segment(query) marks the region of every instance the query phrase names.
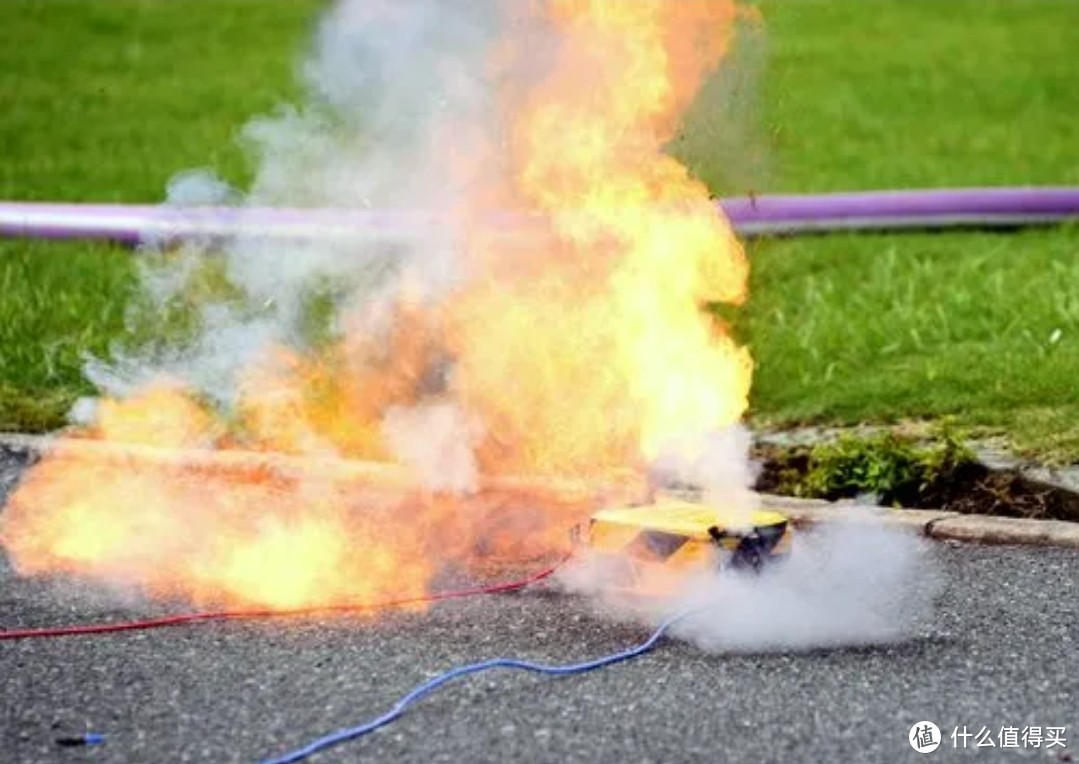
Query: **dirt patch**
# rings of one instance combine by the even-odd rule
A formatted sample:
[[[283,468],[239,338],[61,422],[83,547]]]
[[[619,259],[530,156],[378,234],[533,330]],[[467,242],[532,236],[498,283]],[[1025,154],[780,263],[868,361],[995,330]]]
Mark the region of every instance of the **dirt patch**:
[[[890,506],[946,510],[964,513],[1028,518],[1079,521],[1079,494],[1025,477],[1015,470],[991,468],[979,462],[961,462],[938,475],[929,483],[914,481],[899,485],[880,503]],[[760,492],[830,500],[853,499],[858,497],[860,491],[849,489],[822,492],[812,489],[807,479],[814,466],[813,449],[806,446],[780,446],[760,444],[754,447],[753,456],[761,468],[755,487]]]

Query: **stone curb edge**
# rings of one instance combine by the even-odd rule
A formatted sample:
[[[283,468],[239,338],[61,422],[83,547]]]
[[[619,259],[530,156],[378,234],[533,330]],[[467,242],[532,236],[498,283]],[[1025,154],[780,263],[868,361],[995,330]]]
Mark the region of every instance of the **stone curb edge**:
[[[940,510],[912,509],[892,509],[843,503],[836,503],[765,494],[762,498],[762,507],[785,514],[797,525],[810,525],[833,522],[876,523],[912,529],[934,539],[977,543],[1059,547],[1079,550],[1079,523],[1057,520],[1045,520],[966,514]]]
[[[1028,519],[981,515],[972,515],[940,510],[910,509],[889,509],[845,503],[834,503],[773,495],[762,495],[762,507],[787,515],[797,525],[810,525],[833,522],[878,523],[915,530],[934,539],[991,544],[1004,544],[1059,547],[1079,550],[1079,522]],[[39,452],[47,448],[52,439],[48,436],[34,436],[0,432],[0,446],[30,452]]]

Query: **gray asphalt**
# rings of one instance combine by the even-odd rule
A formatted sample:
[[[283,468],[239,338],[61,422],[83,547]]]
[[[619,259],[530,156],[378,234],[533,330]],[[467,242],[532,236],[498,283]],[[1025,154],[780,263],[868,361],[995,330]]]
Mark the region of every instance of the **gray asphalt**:
[[[899,644],[790,653],[716,655],[672,639],[642,658],[590,674],[558,679],[501,672],[466,679],[423,701],[399,722],[371,736],[311,759],[317,762],[387,761],[810,762],[998,761],[1007,760],[1067,761],[1079,744],[1079,553],[1039,548],[991,548],[937,544],[930,550],[942,583],[931,617]],[[0,643],[0,762],[253,762],[387,710],[398,696],[435,673],[460,663],[506,655],[556,662],[578,660],[625,648],[647,636],[647,629],[600,618],[587,600],[552,589],[440,605],[425,613],[392,614],[373,621],[342,619],[215,624],[112,636]],[[15,628],[162,612],[144,604],[125,607],[77,583],[15,579],[0,560],[0,628]],[[906,741],[911,725],[928,718],[949,734],[953,727],[1067,726],[1068,748],[952,751],[950,739],[932,755],[917,754]],[[55,738],[88,730],[107,734],[107,743],[91,749],[60,748]]]

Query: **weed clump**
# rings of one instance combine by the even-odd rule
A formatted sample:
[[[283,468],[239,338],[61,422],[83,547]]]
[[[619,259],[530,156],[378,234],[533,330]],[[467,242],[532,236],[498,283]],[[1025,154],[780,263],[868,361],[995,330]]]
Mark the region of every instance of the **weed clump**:
[[[834,441],[786,453],[778,464],[774,464],[772,490],[787,495],[834,500],[870,496],[874,503],[890,506],[921,506],[934,497],[949,493],[950,487],[963,473],[979,469],[975,455],[955,432],[944,426],[937,437],[925,443],[891,432],[886,432],[867,438],[843,436]]]

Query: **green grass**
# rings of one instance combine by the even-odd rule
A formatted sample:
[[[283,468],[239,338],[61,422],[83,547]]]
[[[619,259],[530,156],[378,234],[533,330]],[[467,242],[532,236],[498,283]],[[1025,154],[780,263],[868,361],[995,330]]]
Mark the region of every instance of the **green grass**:
[[[673,147],[717,192],[820,191],[869,188],[998,184],[1079,184],[1079,3],[1060,0],[763,0],[764,29],[749,29],[731,67],[708,88]],[[753,242],[752,298],[734,322],[759,362],[752,415],[760,423],[882,421],[956,414],[960,423],[1004,429],[1021,447],[1065,459],[1079,455],[1079,227],[1004,233],[845,235]],[[157,202],[169,177],[181,169],[208,165],[233,182],[243,183],[250,171],[236,137],[245,120],[295,93],[293,73],[320,3],[313,0],[7,0],[0,9],[0,198]],[[0,252],[0,427],[38,429],[56,426],[70,400],[88,390],[79,372],[83,352],[102,352],[123,333],[123,304],[132,284],[130,263],[122,251],[101,247],[4,242]]]
[[[0,199],[151,202],[162,201],[168,179],[181,169],[209,166],[230,182],[245,183],[251,170],[237,133],[251,115],[267,112],[296,91],[293,75],[298,58],[308,40],[317,3],[291,0],[9,0],[0,6]],[[135,279],[129,251],[101,245],[0,240],[0,429],[45,430],[62,425],[71,402],[92,390],[80,373],[87,353],[103,354],[124,330],[124,309]]]
[[[845,423],[956,415],[963,424],[1007,431],[1021,449],[1063,458],[1079,453],[1079,243],[1079,229],[1074,228],[1001,233],[848,235],[765,243],[754,246],[753,306],[739,322],[760,367],[753,401],[758,421],[780,423],[822,421]]]
[[[1036,184],[1079,184],[1079,87],[1079,5],[1070,0],[762,0],[763,32],[750,27],[734,57],[735,70],[711,84],[677,150],[712,187],[723,193],[762,190],[801,192],[954,185]],[[717,111],[725,107],[734,109],[736,144],[723,135],[730,130]]]
[[[63,415],[76,396],[92,391],[80,373],[87,353],[102,354],[124,329],[124,308],[134,286],[131,254],[106,245],[13,241],[0,241],[0,425],[0,429],[46,430],[63,424]]]
[[[296,91],[293,74],[300,54],[307,44],[317,3],[288,0],[6,0],[0,4],[0,140],[0,198],[119,202],[161,201],[168,179],[181,169],[211,166],[227,179],[242,182],[249,173],[237,132],[251,115],[268,111]]]
[[[830,191],[881,188],[1079,183],[1079,4],[1066,0],[764,0],[765,33],[749,35],[732,76],[715,82],[692,116],[678,151],[717,191]],[[955,414],[962,424],[1004,431],[1018,448],[1054,459],[1079,459],[1079,249],[1079,227],[1009,233],[840,235],[754,242],[749,248],[754,266],[749,307],[736,321],[758,362],[752,414],[758,423],[887,421]],[[723,110],[733,113],[741,146],[721,138]]]

